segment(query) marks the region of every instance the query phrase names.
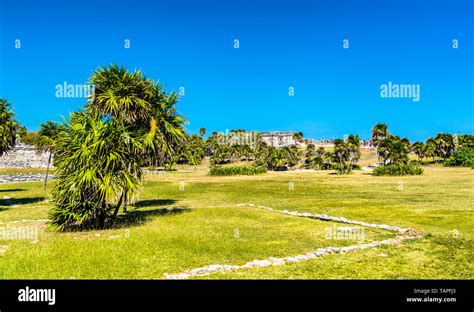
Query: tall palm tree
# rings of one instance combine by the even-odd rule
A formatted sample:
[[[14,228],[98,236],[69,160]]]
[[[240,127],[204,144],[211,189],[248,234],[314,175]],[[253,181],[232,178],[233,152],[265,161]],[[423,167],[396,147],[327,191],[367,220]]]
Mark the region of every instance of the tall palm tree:
[[[430,157],[432,158],[433,163],[435,162],[436,152],[436,145],[433,139],[431,138],[427,140],[425,146],[424,153],[427,158]]]
[[[16,140],[16,135],[19,125],[14,118],[14,114],[12,110],[9,102],[3,97],[0,101],[0,156],[1,156],[9,151],[15,146]]]
[[[56,205],[52,215],[52,226],[62,229],[91,226],[103,229],[109,219],[113,221],[122,205],[125,212],[127,202],[137,198],[141,188],[142,176],[141,166],[149,156],[166,158],[173,155],[182,142],[184,118],[176,112],[175,104],[178,98],[176,93],[167,94],[163,86],[145,78],[140,71],[130,72],[113,64],[108,67],[102,67],[93,73],[90,83],[95,85],[95,92],[82,112],[72,114],[71,120],[65,125],[66,130],[59,133],[56,149],[57,176],[59,181],[53,192]]]
[[[43,188],[45,189],[47,185],[49,170],[53,153],[54,153],[57,138],[62,128],[59,124],[51,121],[47,121],[47,122],[40,125],[40,129],[36,138],[35,143],[37,150],[41,152],[45,152],[49,153],[47,168],[45,176]]]
[[[390,131],[388,130],[388,126],[387,124],[378,122],[373,126],[371,134],[372,142],[372,144],[378,151],[381,141],[389,138],[390,136]],[[380,161],[380,153],[379,151],[379,163]]]
[[[344,170],[345,166],[345,161],[347,157],[347,151],[345,142],[341,139],[335,139],[334,142],[334,156],[335,160],[338,165],[338,170],[341,174],[342,173],[346,170]]]
[[[182,143],[184,136],[184,117],[177,114],[175,105],[178,100],[177,93],[166,94],[164,87],[160,84],[147,79],[140,71],[130,72],[123,67],[112,65],[108,67],[101,67],[93,73],[89,83],[94,84],[94,95],[86,106],[86,110],[92,113],[96,113],[104,117],[118,120],[131,129],[141,132],[144,136],[144,149],[136,157],[147,157],[160,160],[162,164],[176,153],[177,146]],[[125,213],[128,201],[128,190],[125,189],[123,195],[123,209]],[[130,159],[129,168],[135,160]]]
[[[348,167],[348,171],[352,170],[353,163],[359,159],[361,155],[360,150],[360,137],[357,135],[349,135],[347,139],[346,146],[348,154],[348,160],[349,162]]]

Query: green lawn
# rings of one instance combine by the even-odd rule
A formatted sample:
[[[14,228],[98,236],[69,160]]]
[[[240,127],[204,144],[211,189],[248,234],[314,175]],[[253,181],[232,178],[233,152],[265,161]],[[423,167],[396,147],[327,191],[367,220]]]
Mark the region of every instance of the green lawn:
[[[324,232],[332,223],[280,214],[250,207],[224,207],[225,204],[249,203],[302,212],[322,213],[362,221],[409,227],[423,232],[424,237],[416,241],[406,241],[398,246],[386,246],[343,254],[330,255],[294,264],[211,275],[202,278],[289,278],[334,279],[342,278],[395,279],[427,278],[432,279],[449,278],[474,279],[474,218],[473,199],[474,173],[472,169],[428,166],[422,176],[400,177],[375,177],[364,171],[358,171],[348,176],[333,175],[331,171],[299,172],[272,172],[257,176],[210,177],[206,175],[206,168],[201,166],[169,173],[148,175],[139,201],[126,216],[121,216],[120,227],[110,230],[73,233],[44,232],[44,222],[30,221],[16,226],[40,226],[38,243],[21,240],[0,240],[0,246],[8,246],[7,251],[0,255],[0,279],[21,278],[101,278],[161,278],[164,273],[178,273],[185,270],[212,264],[243,264],[251,260],[296,255],[327,246],[355,245],[359,242],[351,240],[327,240]],[[0,184],[0,221],[47,219],[49,207],[48,190],[43,191],[41,181],[32,183]],[[390,232],[365,228],[366,242],[395,236]]]

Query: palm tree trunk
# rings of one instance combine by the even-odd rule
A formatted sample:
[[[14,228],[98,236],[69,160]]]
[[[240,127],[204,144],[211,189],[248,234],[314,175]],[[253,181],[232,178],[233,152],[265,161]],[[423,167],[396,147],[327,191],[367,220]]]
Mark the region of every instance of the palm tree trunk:
[[[50,164],[52,156],[52,152],[50,152],[49,155],[47,167],[44,183],[43,189],[46,189],[48,179],[49,171]]]
[[[124,190],[123,195],[123,212],[126,213],[127,211],[127,194],[126,190]],[[131,165],[129,162],[128,166],[128,170],[130,173],[131,169]]]
[[[122,204],[123,199],[123,195],[121,196],[120,197],[119,202],[118,202],[113,214],[112,222],[114,222],[118,213],[119,210]]]
[[[127,213],[127,193],[124,191],[122,198],[123,196],[123,212],[126,213]]]

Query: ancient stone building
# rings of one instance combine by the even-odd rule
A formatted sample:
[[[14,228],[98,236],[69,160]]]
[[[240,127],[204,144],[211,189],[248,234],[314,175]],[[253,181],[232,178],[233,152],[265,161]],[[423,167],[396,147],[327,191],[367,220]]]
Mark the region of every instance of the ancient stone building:
[[[267,145],[275,147],[280,147],[292,145],[296,145],[297,142],[294,140],[293,136],[295,132],[289,131],[273,131],[269,132],[260,132],[260,135],[263,140]]]
[[[14,149],[3,155],[0,159],[0,168],[46,168],[47,166],[49,154],[47,153],[37,153],[37,152],[34,146],[20,143],[16,145]]]

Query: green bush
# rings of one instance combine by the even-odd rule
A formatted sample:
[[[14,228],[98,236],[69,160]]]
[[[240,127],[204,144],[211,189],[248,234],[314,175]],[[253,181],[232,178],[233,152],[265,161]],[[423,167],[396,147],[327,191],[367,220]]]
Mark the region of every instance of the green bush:
[[[254,175],[266,173],[267,170],[262,166],[248,167],[227,166],[223,167],[213,166],[210,170],[209,174],[212,176],[221,176],[242,175]]]
[[[354,170],[361,170],[361,166],[357,164],[352,164],[352,165],[351,169]]]
[[[474,148],[468,147],[464,147],[454,152],[452,156],[444,162],[445,167],[446,166],[454,166],[473,167],[474,165]]]
[[[417,164],[409,163],[411,164],[396,164],[382,165],[378,167],[373,170],[373,175],[376,176],[382,176],[386,175],[391,176],[414,175],[419,175],[423,173],[423,169]]]
[[[320,170],[329,170],[333,169],[333,165],[330,163],[323,163],[322,165],[321,163]]]

